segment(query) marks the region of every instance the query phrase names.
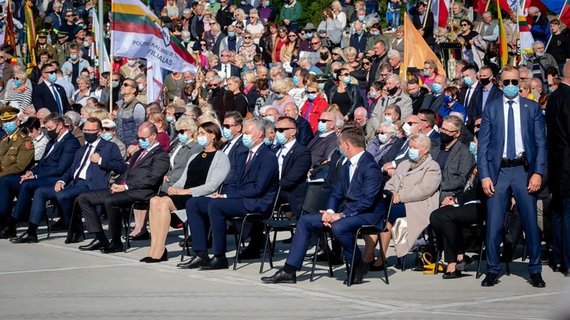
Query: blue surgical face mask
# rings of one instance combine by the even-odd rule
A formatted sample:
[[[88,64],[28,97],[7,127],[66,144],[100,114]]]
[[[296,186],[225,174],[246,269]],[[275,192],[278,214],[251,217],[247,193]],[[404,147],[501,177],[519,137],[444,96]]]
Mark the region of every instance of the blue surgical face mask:
[[[197,138],[197,140],[198,144],[202,147],[206,147],[209,143],[207,136],[199,135]]]
[[[307,95],[308,100],[312,101],[316,99],[317,95],[316,93],[311,93]]]
[[[423,70],[422,74],[426,77],[430,76],[430,74],[429,70]]]
[[[54,73],[50,73],[52,74],[49,74],[48,78],[49,82],[54,83],[57,81],[57,75]]]
[[[519,95],[519,86],[510,84],[510,85],[505,86],[503,89],[504,96],[510,99],[512,99]]]
[[[146,139],[139,139],[139,146],[143,149],[149,149],[151,146],[150,139],[148,138],[144,138]]]
[[[417,162],[418,161],[420,156],[419,155],[419,149],[409,148],[408,152],[408,156],[409,160],[413,162]]]
[[[319,122],[318,125],[318,132],[321,133],[327,133],[328,129],[327,127],[327,123],[323,122]]]
[[[251,135],[247,134],[243,134],[242,139],[243,144],[249,149],[253,148],[254,142]]]
[[[384,122],[390,124],[394,123],[393,122],[392,116],[385,116],[385,118]]]
[[[277,132],[276,135],[276,139],[277,143],[281,145],[285,145],[287,142],[287,138],[285,136],[284,132]]]
[[[236,33],[235,35],[235,32],[228,32],[228,37],[232,38],[235,37]]]
[[[305,35],[306,39],[311,39],[313,37],[313,33],[311,32],[307,32]]]
[[[74,61],[77,60],[78,57],[77,54],[71,54],[70,57],[70,59]]]
[[[325,83],[318,83],[319,88],[322,90],[324,89],[325,85]]]
[[[349,84],[353,81],[352,80],[351,76],[348,76],[344,78],[343,81],[345,84]]]
[[[119,81],[112,81],[112,87],[114,88],[118,88],[120,83]]]
[[[300,81],[298,76],[294,76],[292,79],[292,81],[294,85],[294,86],[298,86],[299,82]]]
[[[110,141],[112,138],[112,134],[108,132],[105,132],[100,135],[100,138],[106,141]]]
[[[263,141],[263,143],[267,146],[269,146],[273,144],[273,143],[269,138],[265,137]]]
[[[378,136],[379,141],[383,144],[387,142],[388,140],[388,136],[385,134],[383,134],[379,133]]]
[[[277,98],[278,100],[283,98],[285,96],[283,94],[279,93],[278,92],[275,96],[276,100]]]
[[[469,87],[473,84],[473,79],[470,77],[464,77],[463,79],[466,86]]]
[[[265,116],[264,119],[269,121],[273,123],[275,123],[275,120],[273,116]]]
[[[437,83],[433,83],[432,86],[432,92],[436,94],[438,94],[442,92],[443,91],[443,87],[442,85]]]
[[[20,87],[22,85],[22,81],[18,79],[13,81],[15,82],[14,83],[15,87]]]
[[[80,126],[86,123],[87,119],[83,118],[80,118],[80,123],[79,124]]]
[[[380,35],[380,32],[379,31],[373,31],[370,33],[372,36],[376,36]]]
[[[175,118],[172,116],[167,116],[166,118],[167,122],[171,123],[174,122]]]
[[[363,21],[365,20],[365,15],[358,15],[358,20]]]
[[[10,121],[12,122],[7,122],[3,123],[3,128],[4,130],[7,134],[11,134],[15,132],[17,128],[16,123],[15,121]]]
[[[180,143],[185,144],[187,143],[189,139],[187,135],[185,133],[181,133],[177,135],[177,137]]]
[[[222,133],[224,138],[228,140],[232,140],[233,136],[230,129],[228,128],[223,128]]]
[[[377,93],[376,91],[372,91],[369,93],[369,97],[372,99],[375,99],[377,97]]]
[[[447,105],[448,104],[454,101],[455,99],[451,96],[445,95],[444,97],[444,101]]]
[[[477,146],[475,142],[471,141],[469,145],[469,150],[471,154],[475,157],[476,160],[477,156]]]

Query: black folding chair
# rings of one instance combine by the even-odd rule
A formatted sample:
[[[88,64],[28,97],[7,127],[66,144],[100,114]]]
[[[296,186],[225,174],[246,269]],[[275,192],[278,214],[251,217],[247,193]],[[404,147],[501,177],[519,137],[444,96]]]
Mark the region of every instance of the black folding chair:
[[[129,239],[131,221],[135,219],[134,218],[134,212],[135,208],[138,209],[145,208],[148,210],[150,203],[150,199],[148,200],[138,200],[133,202],[130,207],[128,211],[124,210],[122,215],[123,229],[125,240],[123,247],[123,252],[127,252],[130,247],[130,237]],[[151,197],[156,196],[160,191],[162,184],[161,182]],[[133,219],[131,220],[131,216]]]
[[[387,191],[383,191],[383,197],[385,208],[385,214],[383,218],[380,222],[382,224],[382,228],[378,225],[364,225],[357,229],[356,233],[352,256],[352,260],[349,269],[347,266],[348,278],[347,286],[351,286],[353,279],[354,271],[353,273],[352,269],[355,265],[355,254],[358,249],[357,241],[359,236],[370,235],[378,235],[379,238],[377,242],[379,246],[380,257],[382,261],[383,265],[383,271],[385,279],[385,283],[389,285],[389,282],[386,257],[384,253],[384,249],[380,237],[380,233],[388,231],[386,227],[387,222],[389,218],[390,213],[392,206],[392,193]]]

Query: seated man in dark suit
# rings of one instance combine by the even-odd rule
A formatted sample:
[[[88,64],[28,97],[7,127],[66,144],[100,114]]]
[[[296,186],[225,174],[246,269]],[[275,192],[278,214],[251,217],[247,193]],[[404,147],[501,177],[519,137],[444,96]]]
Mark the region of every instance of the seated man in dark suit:
[[[203,197],[191,198],[187,203],[186,208],[193,241],[192,246],[196,257],[184,263],[179,264],[180,268],[189,269],[200,268],[204,270],[224,269],[228,268],[228,262],[226,256],[226,218],[245,216],[249,213],[261,213],[268,217],[271,213],[278,187],[277,188],[279,174],[278,163],[274,153],[263,143],[265,126],[263,118],[254,118],[244,121],[243,142],[249,150],[238,155],[236,163],[231,166],[230,175],[235,177],[225,180],[233,182],[223,187],[223,194],[215,193],[209,198]],[[210,259],[207,250],[208,218],[211,225],[214,258]],[[257,236],[251,235],[252,239]]]
[[[5,228],[1,231],[0,238],[7,238],[14,237],[16,232],[16,225],[18,221],[25,213],[29,212],[31,201],[35,191],[40,187],[54,185],[57,180],[69,167],[73,161],[74,155],[80,146],[78,141],[65,126],[63,118],[53,113],[46,117],[45,129],[50,140],[46,147],[46,151],[38,164],[33,168],[22,175],[17,174],[4,177],[3,182],[9,191],[5,193],[0,194],[0,202],[6,205],[1,205],[1,210],[0,215],[8,215],[11,211],[12,198],[16,195],[18,200]],[[28,236],[26,233],[21,236],[28,242],[37,242],[37,236],[34,234]],[[14,240],[19,241],[19,237]]]
[[[121,231],[121,208],[126,207],[136,201],[147,201],[152,197],[163,181],[164,176],[169,168],[169,156],[161,149],[157,139],[157,130],[153,123],[144,122],[139,127],[137,132],[140,150],[133,154],[126,171],[111,187],[81,194],[78,198],[78,203],[85,219],[88,232],[95,234],[95,239],[87,245],[80,246],[79,249],[88,251],[100,249],[104,253],[114,253],[122,250]],[[111,244],[103,231],[99,216],[95,208],[100,205],[104,205],[109,221],[109,227],[112,237]]]
[[[439,131],[438,133],[435,129],[436,121],[436,114],[432,110],[424,109],[419,111],[418,115],[417,115],[420,121],[419,125],[421,129],[420,128],[420,133],[424,133],[430,138],[431,142],[431,147],[430,152],[433,158],[433,152],[438,150],[441,144]]]
[[[333,151],[337,148],[338,144],[336,132],[343,124],[343,120],[337,116],[332,112],[322,112],[319,118],[318,131],[318,135],[313,138],[307,147],[311,152],[312,158],[312,168],[317,167],[327,160]]]
[[[310,125],[308,121],[304,118],[299,116],[299,110],[295,103],[287,103],[284,108],[284,114],[289,117],[293,118],[296,122],[297,132],[295,137],[297,142],[304,146],[307,146],[314,136]]]
[[[326,227],[330,227],[335,238],[343,245],[345,261],[352,261],[352,255],[355,239],[355,231],[364,224],[377,224],[381,221],[384,210],[380,196],[381,184],[381,175],[380,168],[371,155],[364,150],[365,144],[365,139],[361,130],[357,128],[346,128],[340,134],[340,149],[349,159],[343,167],[340,182],[336,184],[327,204],[328,210],[321,210],[320,214],[311,214],[303,215],[299,221],[285,266],[274,275],[270,277],[264,277],[260,280],[266,283],[296,283],[296,272],[301,269],[306,252],[309,246],[312,233]],[[350,267],[353,277],[353,283],[361,283],[367,266],[361,259],[361,253],[357,249],[355,258],[356,264]]]
[[[97,118],[89,118],[83,127],[86,143],[75,154],[73,162],[64,175],[59,178],[55,184],[38,188],[34,194],[29,220],[29,224],[26,237],[15,238],[12,242],[22,243],[27,242],[37,234],[37,228],[46,210],[46,201],[55,200],[64,220],[64,225],[69,225],[75,199],[79,195],[90,190],[97,190],[107,188],[109,183],[109,177],[112,171],[118,174],[125,172],[126,166],[117,145],[99,138],[102,132],[101,121]],[[81,236],[80,231],[73,231],[67,242],[78,242]]]

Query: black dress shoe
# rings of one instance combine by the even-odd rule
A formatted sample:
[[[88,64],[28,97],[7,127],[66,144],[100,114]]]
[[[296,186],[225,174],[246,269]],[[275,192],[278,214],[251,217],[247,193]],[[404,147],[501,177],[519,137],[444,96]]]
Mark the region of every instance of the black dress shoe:
[[[89,243],[89,244],[81,246],[79,246],[79,249],[83,251],[89,251],[98,250],[108,245],[108,241],[104,241],[97,238],[96,238]]]
[[[65,241],[64,240],[65,244],[76,243],[81,242],[84,238],[83,234],[80,232],[73,232],[69,234],[68,234]]]
[[[179,241],[179,245],[180,247],[184,247],[186,243],[186,247],[192,247],[192,237],[190,236],[186,237],[188,238]]]
[[[444,272],[443,276],[442,274],[442,279],[454,279],[459,278],[462,276],[462,272],[460,270],[456,269],[455,271],[451,272]]]
[[[229,265],[228,266],[228,261],[226,257],[213,257],[209,262],[209,263],[205,265],[200,267],[200,270],[213,270],[228,269]]]
[[[157,263],[165,261],[168,261],[168,252],[166,248],[165,247],[163,254],[159,259],[151,258],[148,260],[144,262],[148,263]]]
[[[24,232],[21,236],[10,239],[10,242],[15,243],[37,243],[38,241],[37,235],[33,234],[29,234],[28,232]]]
[[[492,273],[487,273],[484,279],[481,283],[481,286],[486,287],[491,287],[498,283],[498,274]]]
[[[456,263],[456,269],[460,271],[464,271],[473,263],[473,259],[466,255],[464,255],[463,260],[460,261]]]
[[[54,231],[67,231],[68,229],[68,228],[65,224],[63,220],[63,219],[58,220],[58,221],[51,225],[51,230]]]
[[[561,270],[562,274],[566,277],[570,277],[570,268],[563,270]]]
[[[240,251],[239,255],[239,259],[242,260],[246,260],[259,259],[261,255],[259,249],[251,248],[252,247],[248,247],[245,249]]]
[[[136,241],[149,240],[151,236],[150,237],[150,233],[147,231],[143,231],[138,234],[134,236],[129,236],[129,240],[134,241]]]
[[[282,270],[278,270],[273,276],[269,277],[262,277],[261,280],[264,283],[271,284],[284,283],[295,284],[296,282],[296,273],[287,273]]]
[[[179,268],[189,263],[196,258],[198,257],[196,256],[189,256],[189,259],[185,261],[181,262],[177,264],[177,268],[178,266]]]
[[[17,236],[16,228],[15,227],[4,226],[0,231],[0,239],[9,239]]]
[[[115,253],[122,252],[123,250],[123,246],[122,242],[116,242],[112,241],[106,246],[101,248],[101,252],[106,254],[111,253]]]
[[[206,265],[209,264],[210,260],[209,257],[205,256],[204,257],[198,256],[196,256],[186,262],[180,263],[177,266],[181,269],[196,269]]]
[[[533,287],[538,288],[543,288],[546,286],[544,281],[541,275],[541,273],[535,273],[530,275],[530,278],[529,282]]]

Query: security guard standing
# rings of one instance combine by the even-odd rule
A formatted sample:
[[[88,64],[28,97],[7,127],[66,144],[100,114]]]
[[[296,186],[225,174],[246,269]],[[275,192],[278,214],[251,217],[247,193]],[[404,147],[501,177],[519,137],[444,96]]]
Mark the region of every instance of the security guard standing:
[[[12,201],[16,194],[11,186],[19,184],[20,176],[32,165],[34,158],[34,148],[32,139],[22,132],[19,128],[20,121],[17,117],[19,109],[8,106],[0,108],[0,120],[2,127],[6,134],[0,142],[0,194],[5,196],[8,200],[0,201],[0,212],[8,212],[12,206]],[[9,232],[0,231],[0,236],[7,238],[15,235],[15,230],[5,230]],[[0,217],[0,222],[5,223],[10,214],[5,214]]]

